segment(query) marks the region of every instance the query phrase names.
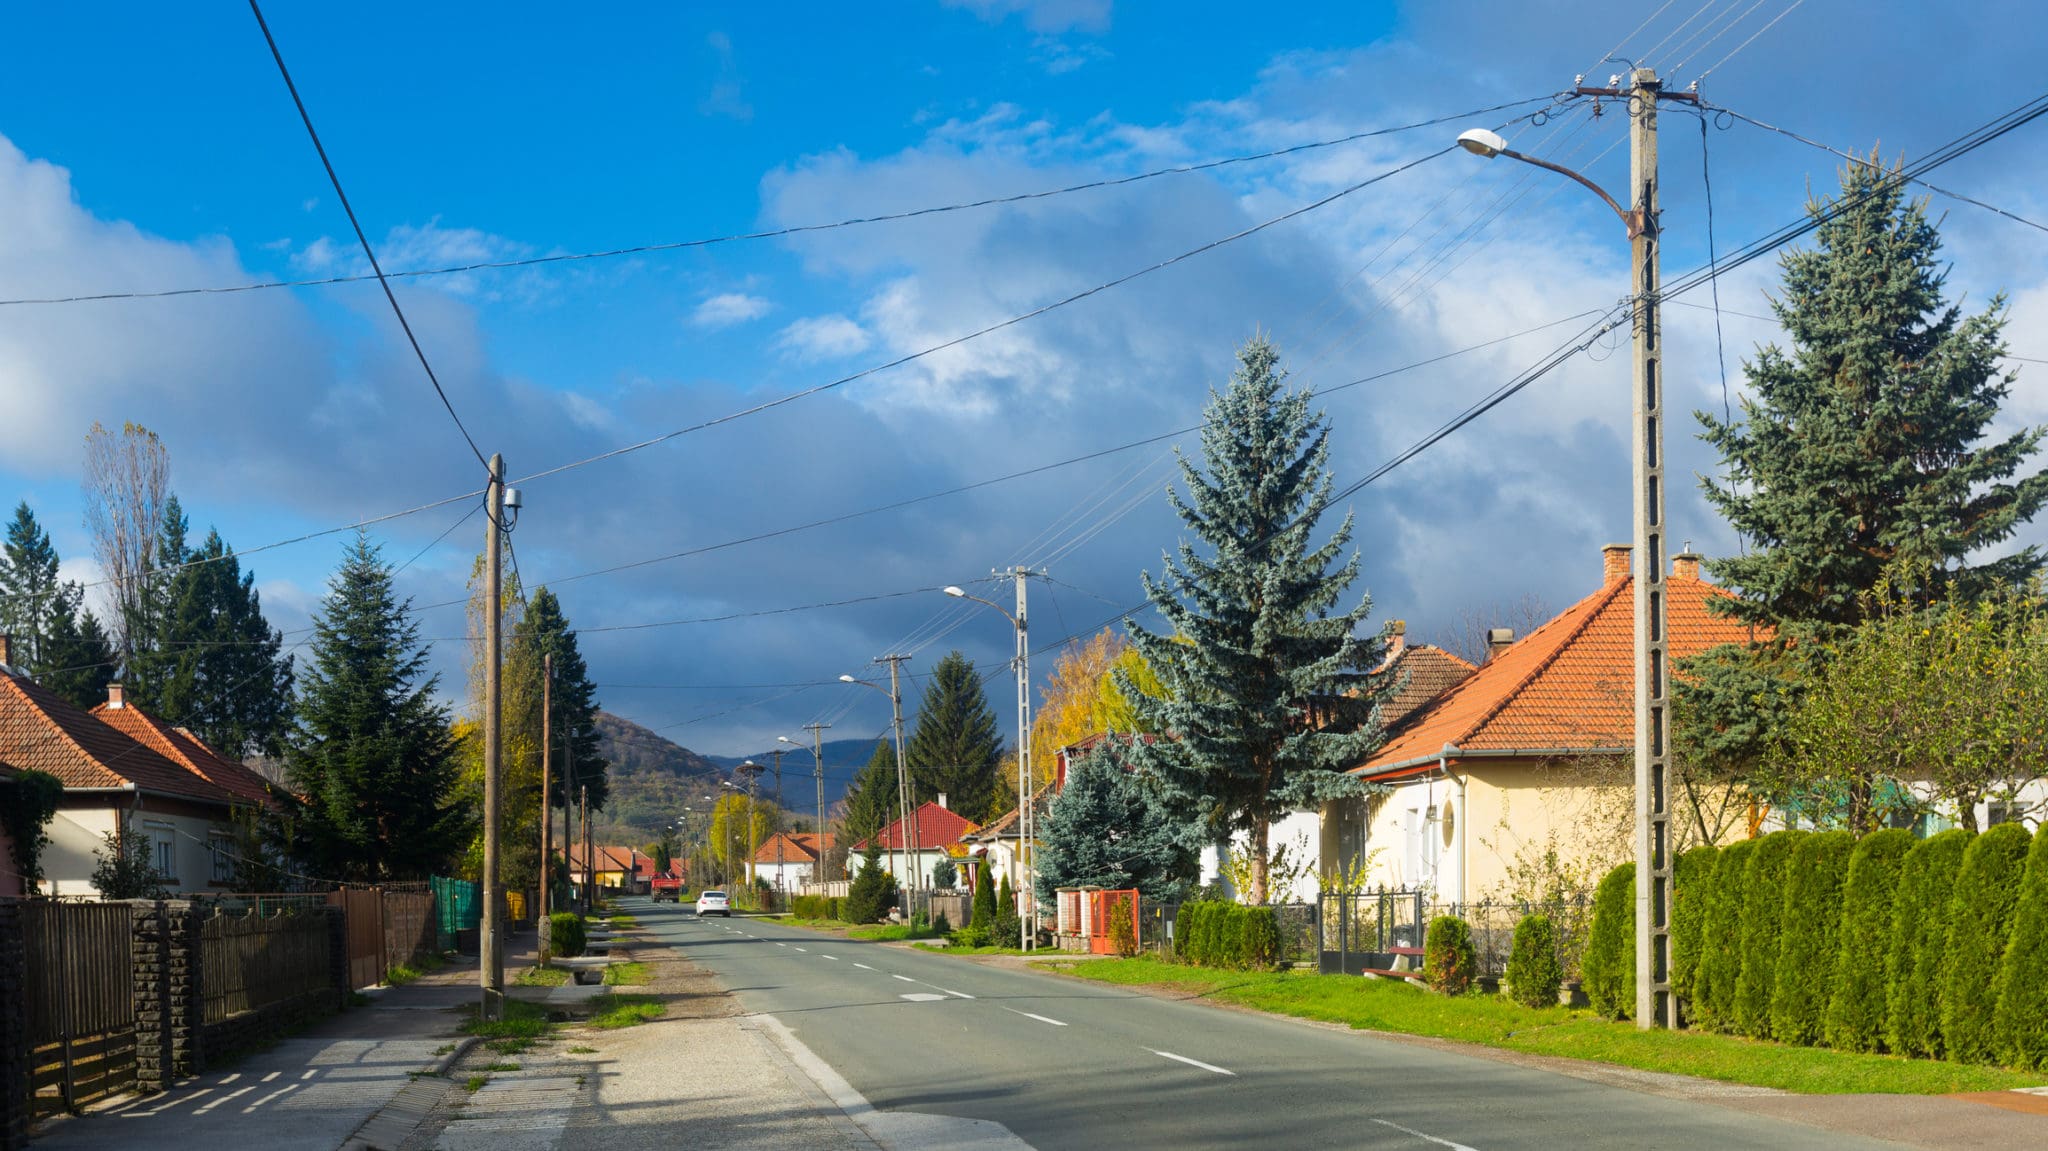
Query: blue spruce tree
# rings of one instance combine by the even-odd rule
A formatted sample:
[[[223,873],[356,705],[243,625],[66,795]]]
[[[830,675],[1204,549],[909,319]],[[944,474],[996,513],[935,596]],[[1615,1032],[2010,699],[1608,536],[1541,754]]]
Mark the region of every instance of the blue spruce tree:
[[[1331,615],[1360,569],[1356,551],[1344,558],[1353,526],[1350,515],[1319,547],[1313,543],[1317,524],[1331,502],[1327,428],[1304,391],[1288,391],[1276,348],[1257,336],[1239,351],[1239,366],[1226,392],[1212,394],[1202,440],[1207,473],[1182,460],[1188,498],[1169,492],[1173,506],[1202,547],[1183,540],[1177,554],[1164,557],[1164,578],[1143,577],[1148,597],[1173,630],[1159,635],[1132,624],[1131,639],[1167,689],[1163,698],[1145,694],[1119,676],[1120,687],[1159,741],[1133,747],[1133,765],[1160,784],[1163,797],[1180,818],[1198,820],[1208,841],[1221,843],[1242,832],[1252,865],[1251,902],[1267,902],[1271,823],[1292,810],[1316,809],[1325,800],[1366,794],[1368,786],[1344,772],[1380,744],[1379,707],[1392,687],[1369,674],[1385,655],[1384,636],[1358,634],[1371,609],[1370,596]]]

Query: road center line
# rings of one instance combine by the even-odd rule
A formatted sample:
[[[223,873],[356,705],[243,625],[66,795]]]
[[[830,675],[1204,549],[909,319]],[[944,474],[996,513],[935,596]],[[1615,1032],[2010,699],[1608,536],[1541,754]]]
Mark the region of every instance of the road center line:
[[[827,954],[820,953],[820,957],[829,960],[837,961],[838,957]]]
[[[892,977],[903,981],[916,983],[918,981],[909,977],[903,976],[899,974],[892,974]]]
[[[1003,1008],[1013,1013],[1054,1026],[1068,1026],[1064,1022],[1045,1016],[1008,1007]]]
[[[955,991],[934,985],[926,984],[947,995],[966,1000],[972,1000],[976,998],[968,994]]]
[[[1429,1135],[1425,1133],[1384,1119],[1368,1117],[1373,1122],[1436,1145],[1453,1149],[1453,1151],[1476,1151],[1469,1146]]]
[[[779,941],[774,944],[777,946],[787,946],[787,944]]]
[[[1235,1077],[1235,1073],[1223,1068],[1184,1056],[1162,1050],[1152,1049],[1146,1049],[1157,1055],[1221,1075]]]
[[[808,950],[799,946],[792,948],[799,952],[806,952],[806,954]]]
[[[875,969],[863,963],[855,962],[853,966],[871,971]]]

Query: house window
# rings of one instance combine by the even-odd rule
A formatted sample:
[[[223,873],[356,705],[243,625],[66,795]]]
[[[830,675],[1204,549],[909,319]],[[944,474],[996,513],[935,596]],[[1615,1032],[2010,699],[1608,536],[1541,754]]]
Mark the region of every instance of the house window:
[[[175,831],[168,823],[144,823],[143,831],[152,845],[152,859],[155,869],[165,881],[174,883],[177,879],[176,868]]]
[[[215,884],[234,884],[236,876],[233,839],[226,834],[215,833],[209,836],[208,847],[211,860],[210,881]]]

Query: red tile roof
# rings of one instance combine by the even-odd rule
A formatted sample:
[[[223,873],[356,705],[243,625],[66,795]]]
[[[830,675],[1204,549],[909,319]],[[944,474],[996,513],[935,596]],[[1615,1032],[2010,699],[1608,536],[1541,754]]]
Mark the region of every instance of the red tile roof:
[[[1406,676],[1406,681],[1382,709],[1381,722],[1384,727],[1393,728],[1411,715],[1472,676],[1477,670],[1475,666],[1462,658],[1441,648],[1425,644],[1405,646],[1386,667],[1397,681]]]
[[[1612,573],[1598,590],[1495,656],[1475,673],[1416,714],[1356,772],[1373,775],[1434,762],[1448,744],[1458,752],[1490,754],[1627,751],[1634,739],[1632,575]],[[1710,601],[1731,594],[1698,578],[1694,564],[1684,564],[1666,581],[1670,656],[1680,659],[1720,643],[1746,643],[1752,635],[1748,626],[1709,613]]]
[[[780,840],[781,863],[804,863],[815,862],[819,855],[817,834],[805,832],[777,832],[761,843],[754,858],[755,864],[774,864],[778,862],[777,849]],[[824,847],[829,850],[835,840],[830,832],[824,834]]]
[[[653,874],[653,858],[631,847],[598,845],[594,851],[597,871],[604,872],[636,873],[643,871]],[[572,848],[569,853],[570,866],[574,869],[584,868],[585,855],[580,846]]]
[[[0,672],[0,758],[20,769],[44,771],[58,778],[67,789],[116,789],[126,787],[224,805],[236,801],[233,795],[155,750],[68,703],[26,677]]]
[[[227,759],[215,752],[202,740],[185,729],[172,726],[129,703],[118,706],[102,703],[89,713],[101,722],[118,730],[244,802],[263,805],[275,805],[276,801],[268,781],[247,766]]]
[[[910,850],[919,851],[945,848],[958,842],[965,834],[978,829],[979,825],[934,802],[927,801],[912,812],[915,819],[915,842],[910,845]],[[901,826],[905,822],[900,819],[889,824],[874,836],[856,843],[852,850],[856,852],[864,851],[872,843],[886,850],[902,850],[906,839],[913,838],[904,833]]]

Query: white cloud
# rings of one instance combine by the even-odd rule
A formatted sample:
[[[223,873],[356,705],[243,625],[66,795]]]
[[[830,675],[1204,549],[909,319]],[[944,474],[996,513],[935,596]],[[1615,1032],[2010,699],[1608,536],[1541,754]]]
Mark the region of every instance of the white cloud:
[[[778,344],[800,360],[811,361],[842,358],[856,354],[870,346],[871,336],[860,325],[839,313],[800,319],[784,328],[779,335]]]
[[[1035,31],[1047,33],[1076,29],[1099,33],[1109,29],[1113,0],[943,0],[945,6],[968,10],[985,22],[997,23],[1014,14],[1022,13],[1027,26]]]
[[[764,298],[741,292],[716,294],[704,300],[692,311],[689,322],[695,326],[708,329],[721,329],[757,319],[771,311],[772,304]]]

